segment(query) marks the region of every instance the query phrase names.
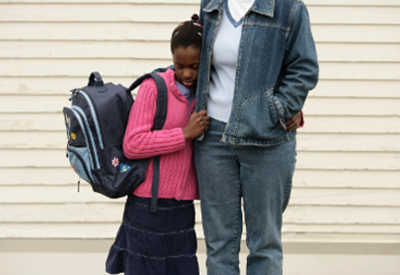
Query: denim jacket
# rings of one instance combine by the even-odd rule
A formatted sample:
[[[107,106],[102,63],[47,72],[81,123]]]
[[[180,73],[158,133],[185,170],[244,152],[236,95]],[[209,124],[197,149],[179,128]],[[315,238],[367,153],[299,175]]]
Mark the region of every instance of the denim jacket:
[[[284,130],[279,126],[285,126],[285,118],[290,118],[299,112],[302,108],[309,90],[313,89],[316,85],[318,80],[318,65],[315,45],[310,29],[308,13],[304,4],[299,0],[255,0],[253,5],[243,18],[242,32],[238,54],[233,103],[231,113],[221,141],[237,145],[271,146],[283,143],[295,137],[296,131],[291,132]],[[223,0],[202,0],[200,14],[201,19],[204,26],[203,41],[198,78],[196,112],[207,108],[207,101],[210,80],[212,48],[222,16]]]

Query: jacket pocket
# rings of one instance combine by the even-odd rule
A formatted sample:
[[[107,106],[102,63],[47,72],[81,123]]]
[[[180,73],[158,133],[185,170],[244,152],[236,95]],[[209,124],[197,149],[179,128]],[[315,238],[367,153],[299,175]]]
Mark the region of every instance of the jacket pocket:
[[[278,97],[277,97],[271,92],[270,96],[273,103],[273,107],[275,108],[275,111],[277,119],[281,126],[285,128],[286,127],[285,114],[284,109]]]
[[[273,89],[271,89],[247,99],[241,104],[239,114],[238,120],[237,136],[240,138],[247,138],[263,140],[275,139],[283,136],[285,132],[280,126],[284,120],[284,111],[282,106],[279,101],[279,99],[274,96]]]

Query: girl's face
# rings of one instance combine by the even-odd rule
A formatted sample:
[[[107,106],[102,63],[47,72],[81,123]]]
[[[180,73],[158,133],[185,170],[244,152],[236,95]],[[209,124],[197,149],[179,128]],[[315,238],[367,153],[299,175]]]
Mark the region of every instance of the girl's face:
[[[178,47],[174,49],[173,58],[173,62],[175,69],[175,79],[180,83],[186,87],[191,88],[196,87],[198,71],[199,67],[201,48],[190,46],[186,48],[182,47]]]

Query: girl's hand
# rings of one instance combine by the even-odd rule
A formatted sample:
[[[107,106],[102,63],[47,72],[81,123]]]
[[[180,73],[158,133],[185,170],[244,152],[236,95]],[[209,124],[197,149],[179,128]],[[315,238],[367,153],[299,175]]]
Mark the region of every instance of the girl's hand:
[[[185,128],[183,128],[183,132],[185,139],[193,139],[197,137],[201,134],[208,129],[210,123],[209,119],[210,119],[207,115],[207,110],[203,110],[198,113],[194,112],[191,116],[189,121]]]
[[[294,116],[290,118],[286,119],[285,118],[286,124],[286,128],[284,128],[284,130],[293,131],[297,129],[300,125],[302,121],[301,111]]]

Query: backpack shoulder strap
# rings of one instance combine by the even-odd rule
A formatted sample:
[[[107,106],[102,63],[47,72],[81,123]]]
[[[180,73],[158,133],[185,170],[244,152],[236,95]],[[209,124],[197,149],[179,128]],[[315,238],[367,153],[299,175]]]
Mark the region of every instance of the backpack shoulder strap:
[[[154,79],[157,89],[157,99],[155,119],[155,123],[154,130],[161,130],[163,127],[166,120],[167,111],[168,103],[168,93],[166,84],[164,80],[161,76],[156,73],[150,73],[144,75],[140,77],[128,88],[128,92],[130,92],[140,85],[145,79],[150,77]],[[153,174],[152,189],[151,208],[151,212],[157,212],[157,202],[158,192],[159,186],[160,156],[155,156],[157,157],[153,157]]]
[[[148,73],[140,77],[128,88],[128,92],[130,92],[140,85],[144,80],[150,77],[155,81],[157,89],[157,101],[155,119],[155,123],[154,130],[160,130],[162,129],[166,119],[168,99],[167,87],[165,82],[163,78],[159,74],[155,73]]]

